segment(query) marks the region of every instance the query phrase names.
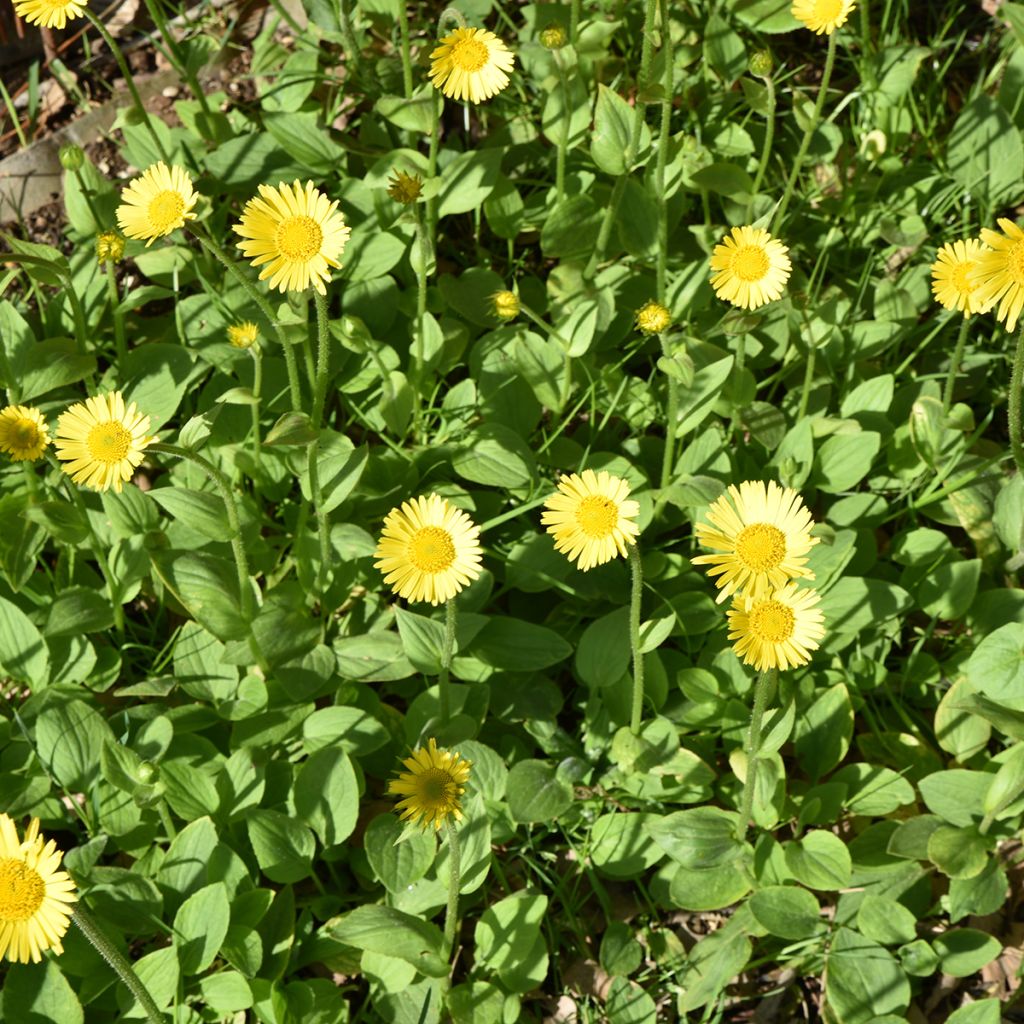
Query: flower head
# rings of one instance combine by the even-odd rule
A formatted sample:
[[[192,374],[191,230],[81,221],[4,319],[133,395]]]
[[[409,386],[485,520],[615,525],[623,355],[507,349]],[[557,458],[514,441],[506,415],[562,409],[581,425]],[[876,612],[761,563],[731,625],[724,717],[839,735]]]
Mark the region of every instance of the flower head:
[[[24,19],[30,24],[37,24],[45,28],[64,29],[68,20],[83,16],[88,0],[15,0],[14,6],[16,14]]]
[[[791,271],[788,248],[762,228],[736,227],[714,248],[710,263],[712,272],[711,284],[719,298],[741,308],[754,309],[781,296]]]
[[[388,195],[395,201],[403,205],[409,205],[417,201],[422,191],[422,179],[417,175],[412,175],[400,170],[395,170],[388,180]]]
[[[125,246],[125,238],[119,233],[115,231],[105,231],[96,235],[96,255],[98,264],[102,266],[108,261],[117,262],[123,257]]]
[[[983,313],[999,302],[996,318],[1005,324],[1007,331],[1013,331],[1024,307],[1024,231],[1009,219],[999,218],[998,223],[1002,233],[985,228],[981,229],[981,240],[989,249],[978,254],[973,280],[977,294],[977,308]]]
[[[47,423],[38,408],[14,405],[4,408],[0,413],[0,450],[10,454],[13,461],[33,461],[41,457],[50,441]]]
[[[558,491],[545,501],[541,522],[555,539],[555,549],[563,553],[583,571],[610,561],[617,555],[627,556],[627,546],[635,544],[639,529],[634,520],[639,513],[639,503],[628,498],[630,487],[626,481],[607,472],[586,469],[582,473],[562,476],[558,483]]]
[[[78,901],[75,886],[67,872],[60,870],[61,854],[53,840],[46,842],[38,835],[39,821],[32,818],[23,840],[19,840],[15,824],[7,814],[0,814],[0,959],[5,955],[12,962],[41,962],[43,950],[52,949],[58,954],[64,951],[60,940],[67,930],[72,912],[68,905]]]
[[[759,671],[775,668],[783,670],[805,664],[810,660],[810,652],[818,648],[818,642],[825,634],[822,611],[814,607],[821,598],[813,588],[799,589],[793,581],[755,600],[737,597],[728,613],[729,629],[728,639],[734,642],[734,652],[747,664]]]
[[[540,42],[546,49],[553,50],[557,50],[562,48],[568,43],[568,37],[565,29],[559,23],[551,23],[541,30],[539,37]]]
[[[69,463],[62,468],[76,482],[102,492],[111,489],[121,492],[123,482],[130,479],[143,457],[143,450],[158,438],[147,435],[151,419],[138,411],[134,402],[126,406],[120,391],[87,398],[84,403],[76,403],[59,416],[55,443],[57,458]]]
[[[518,295],[508,290],[502,290],[493,294],[490,299],[492,313],[497,319],[508,322],[515,319],[520,314],[521,303]]]
[[[233,347],[241,349],[248,349],[259,339],[259,330],[256,324],[250,321],[246,321],[229,325],[227,329],[228,340]]]
[[[855,6],[856,0],[794,0],[791,10],[792,15],[814,33],[830,35],[844,24]]]
[[[405,797],[396,804],[401,818],[425,828],[432,826],[438,831],[451,817],[458,821],[462,819],[460,800],[470,776],[471,762],[461,758],[459,753],[438,749],[435,738],[429,738],[427,748],[418,748],[402,762],[408,770],[388,783],[388,792]]]
[[[434,493],[402,504],[387,515],[375,554],[375,567],[385,574],[385,580],[399,596],[412,601],[426,601],[435,606],[446,602],[479,576],[482,550],[478,542],[479,528],[467,514]]]
[[[745,481],[737,488],[731,485],[726,493],[709,507],[707,517],[711,524],[696,524],[695,533],[699,543],[715,550],[715,554],[698,556],[690,560],[697,565],[711,565],[707,575],[720,577],[715,581],[720,590],[717,600],[719,604],[732,594],[758,599],[794,578],[815,578],[806,567],[806,554],[818,539],[810,536],[811,516],[797,493],[773,482]]]
[[[438,46],[431,54],[430,78],[435,87],[441,89],[445,96],[458,100],[468,100],[475,104],[488,99],[504,89],[509,83],[508,73],[513,69],[514,56],[504,43],[492,32],[475,28],[458,28],[441,39]]]
[[[337,212],[338,200],[331,201],[308,180],[303,187],[297,180],[290,186],[282,183],[277,188],[262,183],[258,189],[259,195],[250,199],[245,205],[240,222],[233,229],[244,239],[236,245],[255,268],[265,264],[259,275],[260,280],[270,278],[269,287],[285,291],[304,291],[311,286],[322,294],[326,293],[325,283],[331,279],[330,268],[339,268],[341,255],[351,233],[341,213]]]
[[[932,290],[936,299],[944,308],[961,310],[966,318],[980,311],[977,283],[973,276],[979,265],[979,258],[986,249],[979,240],[971,239],[944,244],[937,252],[936,261],[931,265]]]
[[[169,167],[161,161],[146,169],[142,175],[121,191],[121,203],[116,212],[119,226],[127,237],[146,241],[147,247],[156,239],[167,235],[177,228],[183,227],[186,220],[194,219],[193,210],[198,199],[190,177],[183,168],[176,166]]]
[[[653,300],[648,300],[636,313],[635,323],[638,330],[645,335],[652,335],[664,332],[671,324],[671,314],[667,308]]]

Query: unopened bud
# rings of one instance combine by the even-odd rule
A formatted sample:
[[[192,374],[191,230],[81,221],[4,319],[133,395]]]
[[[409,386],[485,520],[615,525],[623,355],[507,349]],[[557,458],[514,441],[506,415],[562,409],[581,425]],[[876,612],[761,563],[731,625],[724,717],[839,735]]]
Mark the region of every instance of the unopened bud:
[[[771,55],[768,51],[763,50],[755,51],[750,57],[748,63],[748,70],[753,76],[765,79],[770,77],[774,68],[774,63]]]
[[[259,331],[257,325],[249,320],[227,326],[228,340],[233,347],[241,349],[248,349],[259,339]]]
[[[491,307],[493,315],[501,321],[511,321],[519,315],[521,306],[519,297],[513,291],[503,290],[492,294],[491,299]]]
[[[556,23],[551,23],[544,28],[540,33],[539,38],[542,45],[549,50],[557,50],[563,48],[566,44],[568,40],[566,31],[562,26]]]
[[[373,338],[362,319],[351,315],[341,317],[341,329],[346,344],[353,352],[366,352],[373,343]]]
[[[73,143],[69,143],[60,147],[58,155],[60,164],[65,170],[73,172],[81,169],[84,163],[85,156],[83,150],[77,145]]]
[[[635,323],[638,330],[645,335],[650,335],[662,333],[672,324],[671,315],[668,309],[655,301],[650,300],[637,310]]]

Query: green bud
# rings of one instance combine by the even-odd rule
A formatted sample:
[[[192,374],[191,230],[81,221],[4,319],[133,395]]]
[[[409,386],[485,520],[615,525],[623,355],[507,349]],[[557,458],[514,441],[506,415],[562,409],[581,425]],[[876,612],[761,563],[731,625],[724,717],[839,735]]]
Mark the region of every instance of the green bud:
[[[73,172],[81,169],[84,163],[85,158],[84,151],[77,145],[73,143],[68,143],[60,147],[58,156],[62,167],[66,170]]]
[[[748,63],[748,70],[753,76],[765,79],[769,78],[773,72],[774,64],[771,54],[767,51],[755,51],[750,57]]]
[[[542,30],[539,37],[541,44],[546,48],[550,50],[557,50],[563,48],[566,44],[568,40],[567,34],[564,28],[560,25],[556,23],[551,23]]]
[[[132,126],[140,126],[145,123],[147,117],[146,113],[142,108],[136,107],[129,107],[124,114],[124,120],[127,125]]]
[[[373,343],[373,338],[362,319],[356,316],[346,315],[341,318],[341,328],[345,343],[353,352],[366,352]]]

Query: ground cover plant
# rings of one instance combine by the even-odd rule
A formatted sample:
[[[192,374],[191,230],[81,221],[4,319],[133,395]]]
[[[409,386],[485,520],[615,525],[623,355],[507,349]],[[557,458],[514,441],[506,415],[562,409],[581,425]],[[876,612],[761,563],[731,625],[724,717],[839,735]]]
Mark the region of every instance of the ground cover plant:
[[[85,1],[15,0],[23,22],[77,37],[61,52],[98,100],[121,72],[114,161],[68,144],[54,237],[6,225],[0,276],[0,882],[0,1019],[33,1022],[352,1022],[789,1021],[990,1024],[1018,1018],[1024,797],[1024,441],[1020,419],[1024,362],[1024,5],[848,0],[429,4],[366,0],[177,9],[147,0],[132,29],[179,75],[180,97],[157,113],[131,75],[125,24]],[[35,124],[12,77],[3,89],[5,114],[26,146]]]

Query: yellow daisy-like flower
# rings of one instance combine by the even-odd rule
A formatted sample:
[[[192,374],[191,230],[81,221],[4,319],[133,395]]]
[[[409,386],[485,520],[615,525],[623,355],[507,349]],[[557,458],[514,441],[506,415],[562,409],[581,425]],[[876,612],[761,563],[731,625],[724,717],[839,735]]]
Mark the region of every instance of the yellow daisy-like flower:
[[[711,284],[719,298],[741,308],[754,309],[781,297],[791,272],[791,264],[788,254],[788,248],[762,228],[736,227],[714,248],[710,263],[712,272]]]
[[[792,15],[814,33],[830,35],[845,23],[855,6],[855,0],[794,0],[791,10]]]
[[[555,549],[563,553],[583,571],[608,562],[617,555],[627,556],[627,546],[635,544],[640,529],[634,521],[639,513],[639,503],[628,498],[630,487],[626,481],[607,472],[587,469],[581,473],[562,476],[558,483],[558,491],[545,501],[541,522],[555,539]]]
[[[63,952],[61,940],[68,928],[72,911],[68,905],[78,901],[74,883],[66,872],[60,869],[62,854],[52,839],[46,843],[38,833],[40,821],[32,819],[22,842],[12,819],[6,814],[0,814],[0,960],[5,954],[11,962],[41,962],[43,950],[52,949],[58,954]]]
[[[709,507],[707,517],[711,524],[696,524],[695,533],[699,543],[715,550],[716,554],[696,556],[690,560],[696,565],[710,565],[708,572],[720,589],[717,599],[718,604],[734,593],[757,600],[795,578],[815,578],[806,567],[806,553],[819,540],[809,534],[813,521],[799,494],[774,482],[746,481],[737,488],[731,485],[726,493]]]
[[[988,250],[978,239],[969,239],[945,244],[938,250],[935,262],[931,265],[932,289],[935,299],[946,309],[962,311],[966,318],[982,310],[978,300],[978,289],[974,274],[978,268],[981,255]]]
[[[645,335],[661,334],[671,326],[671,313],[666,307],[652,300],[650,300],[636,311],[635,318],[635,324],[638,330]]]
[[[820,600],[819,594],[811,588],[798,589],[796,583],[791,582],[757,600],[737,597],[728,613],[730,631],[727,638],[734,642],[734,652],[747,664],[759,671],[775,668],[783,670],[805,664],[810,660],[810,652],[817,649],[825,632],[822,612],[814,607]]]
[[[458,100],[468,100],[475,104],[488,99],[504,89],[509,83],[508,73],[513,69],[514,55],[493,32],[475,28],[458,28],[441,39],[438,46],[431,54],[430,79],[435,87],[441,89],[445,96]]]
[[[155,239],[168,235],[177,228],[183,227],[186,221],[195,218],[194,210],[198,197],[188,173],[179,166],[168,167],[161,161],[146,169],[143,174],[123,190],[121,196],[122,201],[116,212],[118,224],[126,237],[145,241],[148,248]]]
[[[427,748],[418,748],[412,752],[412,756],[402,760],[408,771],[388,783],[388,792],[404,797],[396,806],[401,818],[421,826],[424,830],[431,825],[438,830],[452,818],[459,822],[463,818],[460,800],[470,776],[471,762],[461,758],[459,754],[438,748],[434,738],[429,738]]]
[[[270,278],[269,287],[285,291],[304,291],[312,285],[321,294],[326,294],[325,283],[331,280],[330,268],[339,268],[341,255],[351,233],[339,211],[338,200],[331,201],[308,180],[303,187],[297,179],[291,186],[281,183],[277,188],[261,183],[258,195],[245,204],[240,222],[234,225],[234,231],[245,239],[236,245],[255,268],[264,265],[259,275],[260,281]]]
[[[23,18],[30,24],[37,24],[45,28],[63,29],[69,19],[74,19],[83,16],[88,0],[15,0],[14,8],[17,15]]]
[[[76,482],[102,492],[113,488],[119,494],[124,481],[130,480],[136,467],[141,463],[144,449],[158,438],[147,434],[151,419],[138,411],[134,402],[126,406],[121,391],[90,397],[83,403],[75,404],[59,416],[56,440],[56,455],[68,464],[62,468]]]
[[[228,340],[232,346],[241,349],[248,349],[259,339],[259,331],[257,325],[249,320],[229,325],[227,329]]]
[[[4,408],[0,413],[0,450],[10,454],[13,461],[32,461],[41,457],[50,441],[47,423],[38,408],[14,405]]]
[[[1009,219],[999,218],[998,223],[1003,233],[984,228],[981,231],[981,240],[990,250],[979,254],[973,276],[980,312],[986,311],[998,302],[997,319],[1005,324],[1007,331],[1013,331],[1024,307],[1024,231]]]
[[[479,576],[482,550],[478,542],[479,528],[467,514],[435,493],[404,503],[387,514],[375,554],[375,567],[385,574],[385,580],[399,596],[411,601],[426,601],[436,606],[448,601]]]

